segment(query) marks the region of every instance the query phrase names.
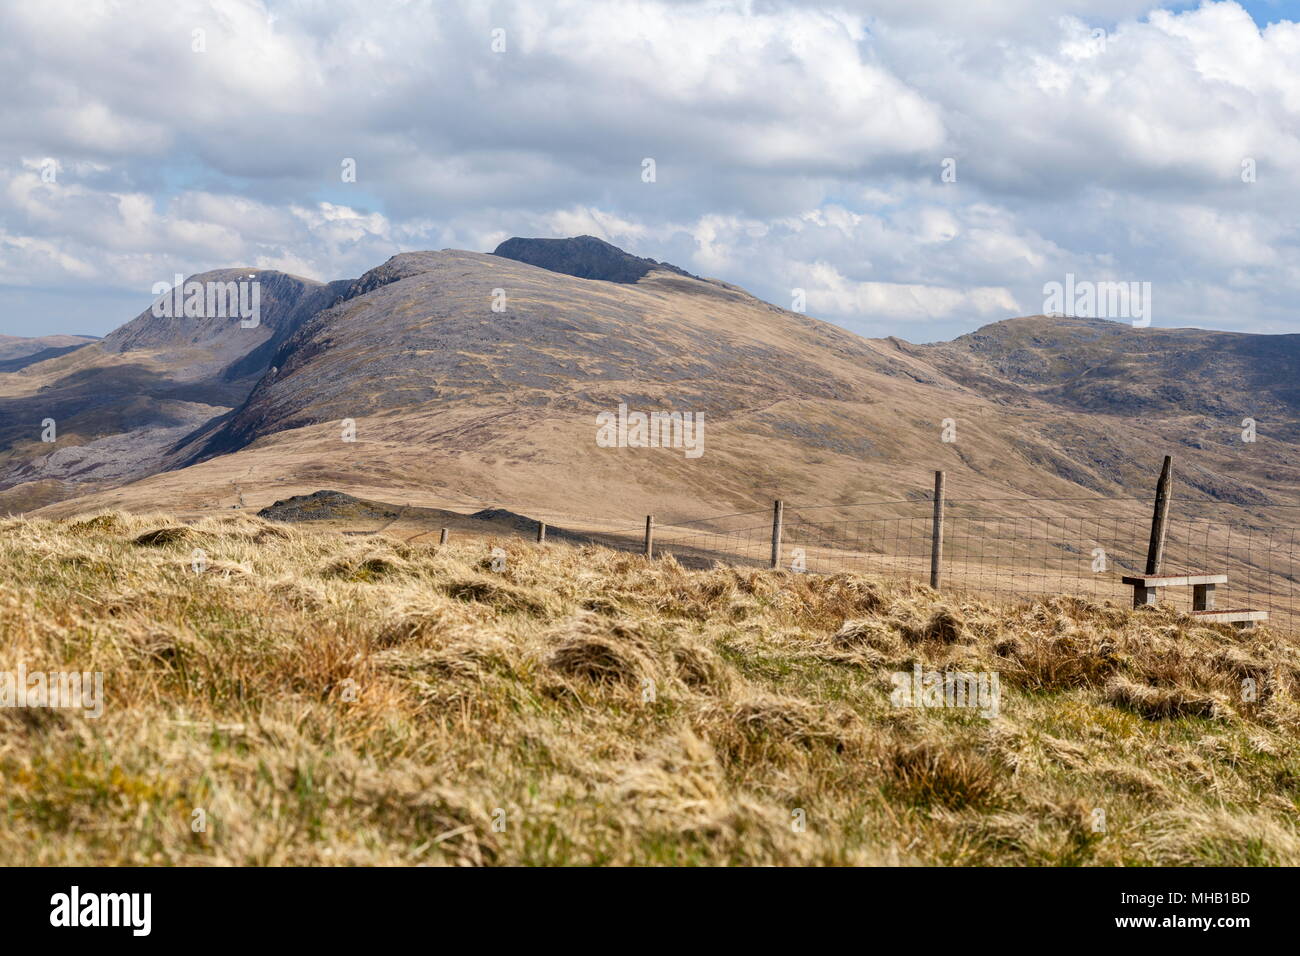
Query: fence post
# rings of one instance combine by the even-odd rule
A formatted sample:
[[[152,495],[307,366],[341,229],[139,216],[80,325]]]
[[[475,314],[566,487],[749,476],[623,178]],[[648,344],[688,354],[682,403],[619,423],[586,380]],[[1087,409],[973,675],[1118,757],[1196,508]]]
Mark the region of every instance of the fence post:
[[[441,545],[448,543],[448,536],[449,532],[447,528],[441,528],[439,543]]]
[[[1171,495],[1172,467],[1172,456],[1165,455],[1157,487],[1145,574],[1150,575],[1159,575],[1163,557],[1165,544],[1167,519]]]
[[[770,567],[774,569],[780,565],[783,516],[783,500],[774,501],[771,547]]]
[[[945,472],[941,470],[935,472],[932,530],[930,581],[931,588],[939,590],[941,582],[942,549],[945,494]]]
[[[539,522],[537,529],[537,537],[536,539],[538,543],[544,543],[546,539],[546,524],[543,522]]]
[[[644,557],[649,560],[653,558],[653,545],[654,515],[647,515],[645,526],[644,551]]]

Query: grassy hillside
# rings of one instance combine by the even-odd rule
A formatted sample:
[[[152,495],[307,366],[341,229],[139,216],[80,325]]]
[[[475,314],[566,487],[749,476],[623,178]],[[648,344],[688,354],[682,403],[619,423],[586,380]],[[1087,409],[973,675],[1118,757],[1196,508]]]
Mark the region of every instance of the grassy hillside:
[[[0,670],[102,670],[107,701],[101,719],[54,709],[0,709],[0,858],[9,863],[358,864],[1300,864],[1298,649],[1265,629],[1251,635],[1193,624],[1166,610],[1136,612],[1063,599],[1013,608],[948,602],[942,594],[851,577],[729,570],[692,571],[615,552],[499,540],[505,568],[493,571],[489,540],[416,548],[397,541],[300,531],[237,515],[186,526],[166,517],[107,514],[79,521],[0,521]],[[925,668],[998,672],[1001,714],[892,706],[890,673]],[[1257,700],[1242,699],[1243,678],[1257,682]],[[192,829],[196,808],[206,813],[206,829]]]

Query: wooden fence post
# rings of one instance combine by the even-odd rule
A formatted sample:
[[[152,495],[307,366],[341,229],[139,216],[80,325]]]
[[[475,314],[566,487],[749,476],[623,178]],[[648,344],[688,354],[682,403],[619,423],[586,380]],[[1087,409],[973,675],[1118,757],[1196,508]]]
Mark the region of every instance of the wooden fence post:
[[[439,543],[441,545],[445,545],[448,541],[449,530],[445,527],[441,529]]]
[[[930,586],[934,589],[939,589],[941,582],[942,550],[945,494],[945,471],[935,471],[934,498],[933,506]]]
[[[783,500],[774,501],[772,532],[770,567],[774,569],[780,565],[783,516]]]
[[[645,526],[644,551],[644,557],[649,560],[653,558],[653,545],[654,515],[647,515]]]
[[[546,539],[546,524],[543,522],[538,522],[537,537],[536,539],[538,543],[544,543]]]
[[[1172,469],[1172,456],[1166,455],[1164,459],[1157,487],[1145,574],[1150,575],[1159,575],[1164,553],[1168,514],[1171,495]]]

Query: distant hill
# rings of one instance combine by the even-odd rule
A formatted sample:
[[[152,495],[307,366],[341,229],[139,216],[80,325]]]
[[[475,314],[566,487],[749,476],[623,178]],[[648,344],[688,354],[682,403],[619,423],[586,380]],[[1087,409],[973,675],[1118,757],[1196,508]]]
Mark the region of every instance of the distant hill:
[[[919,348],[916,352],[942,364],[954,379],[991,395],[1007,398],[1030,396],[1067,410],[1127,415],[1154,414],[1247,415],[1275,420],[1300,418],[1300,335],[1261,335],[1190,329],[1136,328],[1130,324],[1098,319],[1036,316],[994,323],[949,342]]]
[[[50,513],[107,503],[138,507],[257,507],[327,487],[362,499],[467,510],[501,507],[563,523],[564,514],[629,522],[646,514],[701,514],[765,506],[775,497],[826,504],[928,494],[933,469],[944,468],[965,497],[1146,495],[1162,453],[1177,452],[1182,489],[1234,504],[1300,503],[1300,444],[1296,338],[1133,327],[1118,323],[1037,316],[999,322],[945,344],[863,339],[836,326],[768,304],[735,287],[631,255],[589,236],[568,240],[509,240],[492,255],[453,250],[401,253],[356,279],[323,284],[263,271],[263,324],[253,331],[229,321],[160,320],[146,313],[100,342],[0,378],[0,507],[35,507],[80,493],[79,501],[46,509]],[[678,448],[606,448],[596,442],[596,416],[619,409],[703,414],[705,454],[691,459]],[[39,423],[48,414],[61,422],[57,448],[38,443]],[[1241,442],[1242,420],[1258,422],[1258,443]],[[940,441],[945,419],[955,423],[956,442]]]
[[[94,336],[56,334],[36,337],[24,337],[0,335],[0,373],[17,371],[29,365],[65,354],[99,339]]]

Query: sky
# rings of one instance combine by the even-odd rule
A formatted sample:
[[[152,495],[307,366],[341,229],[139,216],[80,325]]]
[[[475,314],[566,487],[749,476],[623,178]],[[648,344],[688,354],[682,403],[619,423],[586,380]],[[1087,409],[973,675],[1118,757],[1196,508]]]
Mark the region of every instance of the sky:
[[[865,335],[939,341],[1012,316],[1043,313],[1049,283],[1147,282],[1150,325],[1300,334],[1300,0],[1155,5],[1137,0],[887,0],[837,3],[770,0],[338,0],[334,2],[239,0],[0,0],[0,335],[104,334],[149,307],[154,284],[218,267],[276,269],[319,280],[355,277],[401,251],[452,248],[489,252],[506,237],[596,235],[630,251],[736,284],[788,309],[801,289],[807,312]]]

